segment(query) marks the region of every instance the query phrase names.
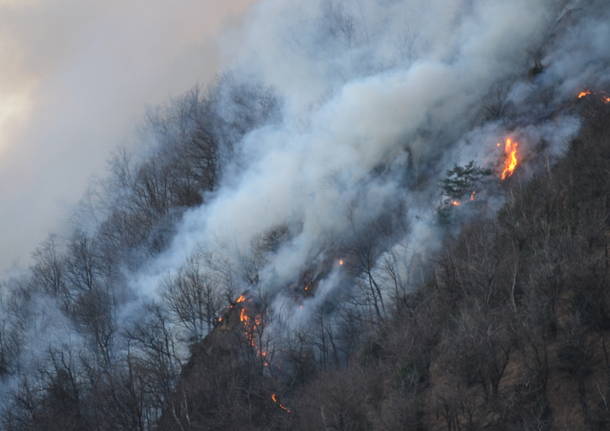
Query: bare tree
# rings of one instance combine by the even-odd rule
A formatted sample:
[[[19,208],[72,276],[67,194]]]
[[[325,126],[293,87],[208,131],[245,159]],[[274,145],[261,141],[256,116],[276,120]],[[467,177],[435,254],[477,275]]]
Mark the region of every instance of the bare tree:
[[[33,255],[34,263],[31,269],[32,273],[32,282],[35,286],[50,295],[57,296],[65,294],[66,284],[66,268],[65,261],[58,248],[57,239],[55,236],[51,236],[37,248]]]
[[[191,258],[180,270],[177,274],[165,280],[163,297],[168,308],[177,323],[187,330],[190,340],[199,340],[213,328],[222,308],[222,293],[202,271],[197,259]]]

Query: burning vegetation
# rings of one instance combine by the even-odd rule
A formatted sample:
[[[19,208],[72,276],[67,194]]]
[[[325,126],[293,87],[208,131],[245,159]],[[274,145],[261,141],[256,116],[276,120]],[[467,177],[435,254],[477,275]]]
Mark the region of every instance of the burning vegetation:
[[[464,166],[456,166],[447,172],[446,178],[441,181],[442,199],[440,212],[444,213],[453,208],[457,208],[475,202],[480,191],[484,189],[484,181],[492,174],[492,170],[480,168],[472,161]],[[444,217],[449,214],[441,214]]]
[[[605,92],[594,92],[590,90],[586,89],[581,91],[577,94],[577,99],[582,99],[587,98],[590,96],[598,96],[601,101],[605,104],[609,104],[610,102],[610,96]]]
[[[193,393],[186,404],[180,391],[166,416],[167,424],[161,430],[177,429],[175,422],[188,423],[195,411],[192,400],[203,399],[201,411],[216,412],[212,418],[199,419],[204,425],[222,423],[225,429],[240,429],[242,423],[252,423],[251,429],[418,429],[442,429],[466,428],[470,423],[485,424],[493,420],[492,428],[501,428],[506,422],[518,429],[526,422],[536,425],[543,419],[550,425],[546,429],[560,429],[560,425],[597,420],[606,414],[603,388],[607,378],[605,356],[607,335],[600,328],[607,328],[607,277],[600,276],[599,282],[584,292],[574,287],[571,278],[588,274],[579,263],[564,265],[570,273],[561,276],[561,289],[555,289],[554,253],[561,253],[565,263],[574,255],[588,259],[600,274],[607,270],[605,232],[606,222],[605,165],[596,162],[609,159],[606,140],[584,141],[585,148],[574,146],[566,159],[550,169],[557,173],[528,185],[501,181],[514,175],[524,161],[525,138],[512,133],[490,149],[496,157],[486,170],[473,162],[453,168],[441,186],[449,208],[460,207],[453,212],[464,215],[462,232],[435,264],[433,287],[408,298],[409,310],[387,326],[389,335],[373,335],[374,346],[351,354],[352,361],[336,368],[308,351],[309,346],[323,346],[323,353],[332,354],[337,337],[326,325],[310,344],[281,345],[281,353],[267,355],[260,342],[266,315],[259,299],[247,293],[233,300],[223,319],[238,337],[217,331],[201,344],[208,349],[212,343],[232,343],[239,360],[232,362],[217,354],[191,360],[191,366],[210,366],[213,372],[189,373],[182,380],[193,385]],[[302,272],[292,286],[298,307],[316,293],[318,284],[332,270],[349,273],[356,264],[353,255],[333,249],[328,258]],[[468,217],[469,209],[485,202],[493,191],[506,189],[513,191],[518,212],[501,211],[498,220]],[[569,205],[557,207],[561,217],[553,218],[552,242],[538,226],[539,214],[555,202],[557,190],[568,190]],[[377,402],[399,402],[408,407],[406,415],[387,416],[393,421],[391,428],[375,415]],[[575,232],[560,228],[564,220],[580,208],[584,202],[600,210],[583,212],[579,216],[591,222],[580,224]],[[575,162],[577,153],[590,160],[599,182],[576,173],[583,165]],[[517,235],[528,250],[543,247],[543,252],[522,257],[509,235]],[[574,306],[541,313],[548,303],[559,303],[562,294]],[[396,395],[396,382],[387,376],[399,376],[412,393]],[[202,395],[199,391],[211,375],[224,377]],[[559,396],[547,389],[561,383],[567,389]],[[549,378],[532,386],[532,371]],[[469,416],[463,416],[464,399],[478,399],[476,404],[467,405]],[[558,334],[546,340],[544,333],[553,324]],[[373,356],[378,366],[361,366]],[[593,407],[578,414],[578,407],[585,403]],[[371,381],[377,382],[381,390],[371,393]],[[557,248],[556,244],[573,242],[575,247]],[[580,190],[596,189],[595,199]],[[575,341],[572,322],[576,322],[579,337]],[[472,384],[472,372],[476,372],[480,383]],[[540,403],[550,406],[548,411],[538,411]],[[566,313],[574,314],[565,323],[561,320]],[[593,244],[580,238],[598,238]],[[272,364],[262,368],[260,358]],[[247,371],[235,378],[242,365]],[[534,145],[528,147],[534,161]],[[406,364],[394,358],[410,358]],[[430,312],[437,319],[430,325]],[[202,375],[201,381],[193,381],[195,375]],[[550,188],[539,187],[549,181]],[[523,394],[522,387],[533,388]],[[605,136],[607,126],[598,134]]]
[[[519,143],[511,138],[506,138],[503,146],[505,158],[503,163],[503,167],[500,176],[500,180],[505,180],[513,175],[520,162],[519,161]],[[502,146],[502,144],[498,144],[498,146]]]
[[[263,362],[263,366],[267,367],[269,364],[267,360],[268,352],[262,349],[260,340],[264,325],[262,313],[256,312],[252,314],[252,307],[248,307],[247,304],[253,302],[244,295],[240,295],[236,300],[235,303],[239,308],[239,320],[243,330],[243,334],[249,345],[253,348],[257,355]]]
[[[278,397],[277,394],[273,393],[271,396],[272,401],[281,409],[285,411],[287,413],[292,413],[291,409],[288,408],[280,402]]]
[[[480,193],[483,192],[483,198],[482,202],[484,202],[485,191],[489,189],[491,183],[487,180],[493,174],[493,170],[482,168],[476,165],[474,161],[472,161],[463,166],[456,166],[447,172],[446,178],[441,181],[441,203],[438,210],[441,218],[447,221],[452,208],[457,208],[466,206],[479,200]],[[502,154],[499,162],[500,166],[496,168],[497,174],[497,178],[501,181],[505,181],[513,175],[521,164],[522,158],[520,150],[520,143],[512,137],[507,137],[501,142],[497,142],[496,147],[501,148]]]

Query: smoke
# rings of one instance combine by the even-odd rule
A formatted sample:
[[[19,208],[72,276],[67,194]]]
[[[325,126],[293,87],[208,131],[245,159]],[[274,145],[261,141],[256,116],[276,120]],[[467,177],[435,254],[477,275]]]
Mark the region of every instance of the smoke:
[[[502,155],[495,144],[511,135],[519,140],[525,160],[539,155],[551,162],[560,156],[580,126],[574,110],[576,92],[583,87],[604,88],[610,55],[607,44],[610,22],[604,2],[540,0],[489,1],[481,0],[314,0],[306,2],[265,0],[252,5],[242,23],[224,35],[220,62],[233,79],[220,81],[217,94],[242,88],[263,88],[276,97],[279,114],[247,134],[236,145],[216,191],[206,195],[205,205],[187,210],[176,227],[170,246],[161,254],[142,263],[135,273],[125,268],[122,275],[138,298],[117,311],[119,327],[143,318],[142,302],[161,299],[162,282],[195,258],[199,269],[218,281],[231,272],[231,280],[216,283],[220,291],[229,283],[238,294],[245,290],[270,302],[272,335],[306,328],[321,310],[329,313],[363,280],[362,255],[367,254],[366,271],[378,280],[380,295],[389,299],[396,283],[411,289],[422,284],[426,259],[440,244],[444,231],[438,226],[439,182],[450,168],[474,160],[478,166],[495,170]],[[55,80],[48,94],[73,94],[51,118],[53,126],[45,130],[44,110],[58,99],[47,95],[29,117],[39,119],[41,126],[27,132],[31,142],[57,145],[52,163],[59,176],[70,173],[70,178],[35,180],[19,189],[21,197],[42,208],[36,217],[55,217],[48,205],[59,198],[47,192],[70,183],[62,192],[82,190],[73,175],[87,176],[103,143],[117,140],[145,103],[153,103],[205,77],[206,63],[190,56],[199,49],[201,23],[191,17],[205,5],[164,6],[150,13],[162,22],[186,18],[187,46],[180,48],[173,34],[157,49],[159,23],[149,17],[147,31],[131,33],[132,23],[118,6],[85,23],[79,18],[85,37],[79,39],[80,49],[67,49],[60,43],[55,49],[81,53],[82,62],[58,62],[51,74]],[[135,46],[152,50],[125,66],[109,53],[124,45],[117,34],[136,39]],[[501,187],[496,179],[483,194],[491,214],[504,203]],[[306,297],[293,294],[307,271],[311,271],[318,288]],[[220,97],[218,110],[228,123],[239,123],[239,113]],[[54,144],[69,131],[67,142],[83,146],[76,152],[66,154],[67,145]],[[110,38],[117,44],[105,45],[109,23],[123,23]],[[86,47],[92,40],[109,50],[106,56]],[[88,87],[77,77],[97,77],[99,85]],[[534,162],[519,169],[531,176],[538,165]],[[18,161],[26,153],[15,150],[9,160]],[[44,162],[32,160],[33,171]],[[239,276],[253,270],[257,277]],[[268,238],[280,238],[270,247]],[[137,54],[129,50],[122,59]],[[73,87],[92,90],[66,91]]]
[[[410,232],[399,241],[409,258],[436,246],[435,223],[439,179],[455,164],[473,160],[491,167],[498,159],[495,143],[509,133],[520,134],[532,151],[542,135],[558,149],[578,130],[578,121],[569,116],[539,120],[572,95],[568,89],[553,97],[557,102],[542,108],[534,104],[514,106],[509,116],[484,123],[480,115],[498,85],[510,90],[519,85],[527,87],[532,96],[538,88],[557,84],[564,73],[570,73],[572,94],[580,82],[574,66],[555,65],[553,58],[576,39],[599,38],[604,33],[599,30],[557,39],[544,62],[552,65],[539,81],[527,77],[533,62],[532,54],[547,42],[566,6],[554,1],[485,2],[481,1],[314,1],[301,4],[272,0],[256,4],[236,40],[243,42],[237,59],[228,66],[238,79],[270,89],[279,98],[283,109],[280,121],[250,132],[240,144],[237,164],[242,167],[240,176],[223,184],[210,203],[187,213],[170,249],[135,277],[135,290],[153,293],[160,277],[177,269],[195,250],[222,251],[236,267],[244,256],[252,255],[257,238],[281,226],[289,227],[289,239],[275,252],[269,253],[261,271],[260,293],[273,296],[318,260],[337,258],[329,255],[348,239],[362,234],[374,221],[396,207],[396,201],[406,202],[405,224]],[[403,176],[417,176],[424,185],[409,189]],[[381,166],[388,168],[382,175],[373,174]]]
[[[50,232],[61,230],[60,220],[66,219],[85,190],[92,176],[101,174],[111,151],[120,145],[133,146],[135,125],[141,122],[147,107],[157,105],[199,83],[209,82],[217,73],[219,59],[216,41],[220,29],[237,23],[239,16],[251,1],[241,0],[222,2],[189,0],[178,2],[155,0],[88,2],[73,0],[0,1],[0,58],[4,67],[0,76],[0,192],[3,202],[0,212],[0,223],[3,227],[3,248],[0,254],[0,269],[5,270],[16,264],[27,264],[29,252]]]

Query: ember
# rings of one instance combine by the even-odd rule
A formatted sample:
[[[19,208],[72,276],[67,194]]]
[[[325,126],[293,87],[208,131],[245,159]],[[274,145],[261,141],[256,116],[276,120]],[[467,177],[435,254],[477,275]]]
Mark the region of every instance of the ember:
[[[277,405],[283,410],[287,412],[287,413],[291,413],[291,410],[285,406],[279,401],[278,397],[274,392],[271,396],[272,401]]]

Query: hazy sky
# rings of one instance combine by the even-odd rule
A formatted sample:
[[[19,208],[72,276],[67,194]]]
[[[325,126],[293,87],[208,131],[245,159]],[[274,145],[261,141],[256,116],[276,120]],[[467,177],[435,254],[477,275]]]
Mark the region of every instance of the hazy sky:
[[[220,29],[235,25],[251,0],[0,0],[0,158],[0,220],[2,243],[0,250],[0,271],[26,264],[33,248],[51,232],[61,229],[61,221],[66,219],[85,190],[92,175],[101,175],[110,152],[119,145],[127,145],[147,108],[162,103],[197,84],[209,81],[217,72]]]

